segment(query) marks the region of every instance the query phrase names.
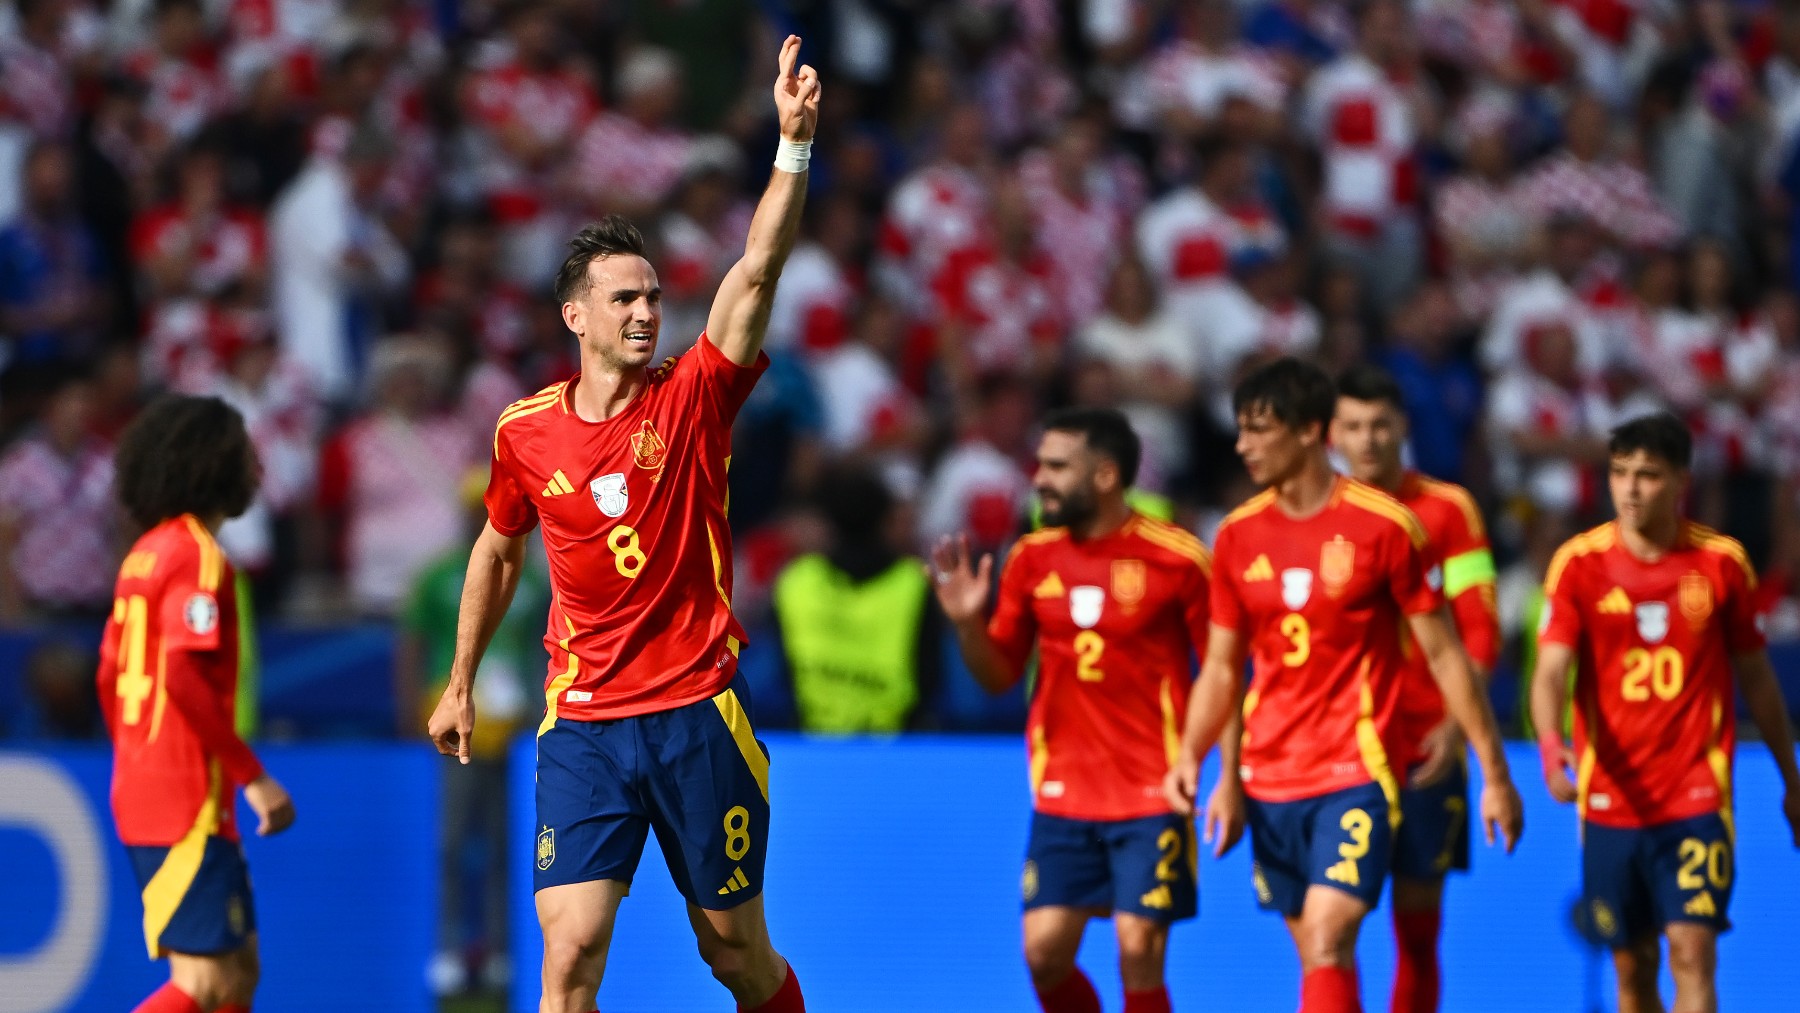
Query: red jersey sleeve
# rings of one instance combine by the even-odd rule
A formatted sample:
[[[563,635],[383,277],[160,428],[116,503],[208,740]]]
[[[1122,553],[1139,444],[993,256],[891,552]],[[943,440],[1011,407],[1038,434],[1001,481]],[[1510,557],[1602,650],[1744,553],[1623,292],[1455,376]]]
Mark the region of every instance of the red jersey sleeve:
[[[1572,549],[1566,544],[1553,559],[1546,576],[1544,590],[1546,599],[1538,637],[1540,645],[1554,644],[1574,649],[1579,648],[1581,635],[1581,617],[1576,597],[1577,576],[1569,558]]]
[[[683,356],[677,370],[691,370],[701,400],[725,427],[732,426],[739,411],[762,374],[769,367],[770,361],[766,353],[759,351],[755,362],[749,366],[741,366],[727,358],[711,341],[709,336],[703,332],[690,352]]]
[[[190,660],[189,656],[219,651],[221,624],[236,621],[235,601],[221,601],[219,590],[234,579],[228,567],[218,566],[210,586],[204,586],[201,570],[207,563],[197,554],[170,559],[171,570],[162,589],[158,618],[163,650],[168,659],[162,682],[170,703],[179,710],[208,753],[218,758],[226,775],[235,784],[247,784],[263,774],[262,764],[237,733],[231,721],[232,708],[219,706],[218,700],[224,689],[209,682],[205,673],[218,667],[217,660]],[[228,604],[232,610],[229,616],[223,610]],[[235,657],[227,663],[237,665]]]
[[[1728,558],[1724,562],[1724,578],[1729,599],[1726,605],[1725,634],[1728,651],[1734,656],[1762,651],[1766,648],[1766,638],[1758,621],[1755,594],[1757,582],[1754,573],[1736,559]]]
[[[1196,564],[1187,572],[1187,579],[1181,593],[1183,608],[1184,622],[1197,660],[1203,660],[1208,640],[1212,611],[1210,606],[1211,578],[1208,567]]]
[[[507,452],[503,450],[500,437],[497,431],[490,468],[490,477],[483,499],[490,523],[497,532],[508,537],[516,537],[530,531],[538,522],[538,513],[535,505],[518,483],[505,463]]]
[[[1489,671],[1497,664],[1502,643],[1495,594],[1497,576],[1489,543],[1481,517],[1465,494],[1457,523],[1450,526],[1442,554],[1444,596],[1449,600],[1459,635],[1471,659]]]
[[[995,611],[988,623],[987,632],[1006,660],[1015,679],[1022,675],[1037,633],[1036,622],[1032,610],[1031,566],[1021,544],[1015,544],[1004,563],[999,584]]]
[[[1234,579],[1238,569],[1234,547],[1236,539],[1231,528],[1227,526],[1219,531],[1214,549],[1212,572],[1207,595],[1209,623],[1237,631],[1240,635],[1245,633],[1245,612]]]

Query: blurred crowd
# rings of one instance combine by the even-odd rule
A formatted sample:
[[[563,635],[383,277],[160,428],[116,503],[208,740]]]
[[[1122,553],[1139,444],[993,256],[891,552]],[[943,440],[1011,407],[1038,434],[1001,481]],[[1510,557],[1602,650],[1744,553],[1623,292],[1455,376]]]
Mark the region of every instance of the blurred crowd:
[[[110,499],[109,444],[146,398],[163,389],[220,395],[244,411],[263,457],[263,495],[222,537],[270,615],[402,617],[437,561],[467,545],[470,495],[501,407],[575,371],[574,347],[547,292],[566,239],[585,219],[621,211],[645,230],[665,292],[664,351],[692,345],[722,273],[736,258],[776,140],[768,92],[778,38],[796,31],[827,85],[806,222],[769,323],[773,366],[742,414],[731,476],[742,610],[766,609],[780,567],[832,538],[822,509],[846,460],[880,474],[900,513],[881,535],[902,556],[951,531],[1000,548],[1026,523],[1034,419],[1055,404],[1118,404],[1147,439],[1141,501],[1202,533],[1248,491],[1232,450],[1231,383],[1269,356],[1303,355],[1336,369],[1371,358],[1397,374],[1408,396],[1416,467],[1473,488],[1491,519],[1516,617],[1551,548],[1606,510],[1602,469],[1607,428],[1656,405],[1677,410],[1699,434],[1693,513],[1741,538],[1763,566],[1771,634],[1800,636],[1800,157],[1800,12],[1769,0],[287,0],[13,0],[0,17],[0,620],[96,614],[106,605],[123,533]]]

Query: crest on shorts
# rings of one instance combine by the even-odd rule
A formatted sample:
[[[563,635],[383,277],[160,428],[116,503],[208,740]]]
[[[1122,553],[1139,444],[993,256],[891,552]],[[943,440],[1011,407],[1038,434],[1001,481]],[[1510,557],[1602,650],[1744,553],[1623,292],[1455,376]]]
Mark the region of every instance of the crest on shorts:
[[[1147,591],[1147,567],[1141,559],[1119,559],[1111,563],[1111,596],[1128,611],[1141,603]]]
[[[1284,605],[1291,610],[1298,610],[1304,607],[1310,599],[1312,584],[1312,571],[1302,568],[1288,568],[1281,571],[1281,595]]]
[[[1035,898],[1039,890],[1039,872],[1036,862],[1028,859],[1024,865],[1021,880],[1021,891],[1023,899],[1028,902]]]
[[[536,848],[536,860],[538,870],[543,871],[548,870],[555,860],[555,846],[554,829],[546,827],[537,837]]]
[[[1678,604],[1682,615],[1692,624],[1697,626],[1705,622],[1712,615],[1714,604],[1713,584],[1706,576],[1698,572],[1689,572],[1679,581]]]
[[[1643,602],[1634,606],[1638,633],[1645,642],[1654,644],[1661,642],[1668,633],[1670,608],[1666,602]]]
[[[1594,930],[1602,937],[1611,938],[1617,934],[1618,928],[1616,919],[1610,908],[1603,900],[1596,899],[1591,902],[1590,914]]]
[[[626,477],[624,473],[611,473],[595,479],[590,483],[590,488],[596,503],[603,514],[610,518],[618,518],[626,511],[628,504],[628,492],[626,486]]]
[[[646,419],[642,423],[638,432],[629,438],[634,455],[636,466],[653,472],[652,483],[660,480],[667,453],[667,446],[655,429],[650,420]]]
[[[1071,619],[1075,624],[1083,629],[1090,629],[1097,624],[1102,615],[1106,594],[1105,589],[1097,586],[1084,585],[1071,588],[1068,593]]]
[[[1322,546],[1319,567],[1319,575],[1328,594],[1335,597],[1341,593],[1353,575],[1355,560],[1355,544],[1338,535]]]

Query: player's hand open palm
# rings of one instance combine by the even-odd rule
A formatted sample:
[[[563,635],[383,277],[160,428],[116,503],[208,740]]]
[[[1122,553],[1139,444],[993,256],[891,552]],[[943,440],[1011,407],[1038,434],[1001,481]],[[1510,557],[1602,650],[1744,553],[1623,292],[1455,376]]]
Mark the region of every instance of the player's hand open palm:
[[[246,801],[259,818],[256,831],[259,836],[267,836],[281,832],[293,824],[296,814],[291,797],[280,783],[266,773],[244,786],[243,793]]]
[[[779,57],[779,75],[773,89],[782,138],[795,142],[804,142],[812,139],[816,128],[822,88],[817,71],[810,65],[800,65],[796,71],[801,42],[799,36],[789,35],[783,43]]]
[[[1488,845],[1492,845],[1498,835],[1507,853],[1511,854],[1522,834],[1524,823],[1522,801],[1516,789],[1510,780],[1504,780],[1497,783],[1489,783],[1484,787],[1481,798],[1481,822]]]
[[[428,733],[433,743],[441,754],[458,758],[461,763],[468,764],[470,757],[470,742],[475,716],[475,711],[472,693],[466,690],[459,692],[453,684],[447,687],[428,723]]]
[[[992,555],[984,554],[977,563],[973,562],[965,535],[940,540],[933,552],[931,574],[939,603],[947,617],[955,624],[980,618],[987,604],[992,567]]]

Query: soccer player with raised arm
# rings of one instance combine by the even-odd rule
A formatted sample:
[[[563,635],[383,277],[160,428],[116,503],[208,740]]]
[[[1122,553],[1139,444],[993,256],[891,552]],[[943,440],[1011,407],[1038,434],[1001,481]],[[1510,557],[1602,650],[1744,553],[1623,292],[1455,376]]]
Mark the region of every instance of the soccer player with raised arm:
[[[702,958],[743,1010],[796,1013],[804,1008],[798,979],[769,941],[761,896],[769,825],[768,757],[754,733],[750,703],[735,664],[746,633],[731,612],[732,556],[726,513],[732,422],[769,360],[760,351],[779,275],[800,225],[822,85],[813,67],[797,65],[801,41],[790,35],[782,45],[774,94],[782,134],[774,171],[750,225],[745,252],[722,281],[704,331],[688,353],[653,366],[661,319],[660,287],[636,229],[616,215],[579,232],[555,282],[563,321],[579,342],[581,373],[508,407],[497,422],[485,527],[471,553],[449,683],[428,728],[440,752],[467,760],[474,714],[472,683],[480,658],[516,587],[528,531],[541,524],[552,582],[545,716],[537,739],[535,897],[544,943],[542,1013],[593,1011],[616,913],[652,830],[684,899]]]
[[[1431,563],[1425,530],[1413,514],[1384,492],[1331,470],[1325,442],[1337,398],[1331,379],[1314,366],[1283,358],[1250,373],[1234,390],[1238,453],[1261,492],[1224,519],[1215,542],[1209,644],[1191,699],[1179,755],[1164,783],[1170,803],[1183,811],[1193,806],[1200,762],[1240,706],[1241,670],[1247,652],[1253,663],[1252,682],[1242,701],[1241,781],[1247,801],[1254,884],[1260,905],[1284,915],[1301,961],[1301,1013],[1359,1012],[1355,955],[1359,925],[1381,895],[1402,813],[1396,763],[1405,755],[1395,722],[1406,664],[1402,630],[1427,660],[1450,713],[1467,732],[1486,775],[1480,814],[1490,842],[1497,829],[1509,852],[1522,829],[1522,814],[1491,710],[1443,607],[1440,570]]]
[[[117,494],[132,520],[144,529],[120,567],[111,617],[105,628],[97,679],[99,699],[115,752],[111,797],[115,824],[142,888],[144,934],[151,959],[168,958],[171,979],[136,1008],[138,1013],[248,1013],[257,983],[259,965],[254,907],[235,815],[234,794],[239,786],[258,819],[258,835],[281,832],[295,820],[294,804],[235,731],[240,632],[233,570],[214,537],[221,523],[247,509],[261,480],[258,463],[240,414],[216,398],[169,397],[148,406],[123,436],[116,455]]]
[[[1402,819],[1395,836],[1392,869],[1393,920],[1397,954],[1390,1013],[1435,1013],[1439,1005],[1439,941],[1443,890],[1447,871],[1469,869],[1466,742],[1459,726],[1449,716],[1425,656],[1408,645],[1395,720],[1401,770],[1405,771],[1401,794]],[[1410,431],[1399,385],[1380,368],[1365,364],[1348,370],[1340,379],[1330,441],[1356,479],[1394,496],[1417,517],[1427,536],[1427,564],[1441,568],[1444,595],[1454,619],[1457,634],[1481,678],[1494,667],[1501,645],[1495,598],[1495,569],[1482,518],[1472,496],[1464,489],[1405,468],[1401,452]]]
[[[1138,468],[1141,445],[1124,416],[1113,410],[1081,409],[1053,414],[1045,424],[1034,481],[1046,527],[1017,541],[1003,566],[993,616],[985,620],[993,557],[972,563],[965,538],[941,543],[933,553],[937,593],[974,677],[988,690],[1001,693],[1019,681],[1035,646],[1040,666],[1026,729],[1034,809],[1022,882],[1025,959],[1045,1013],[1099,1013],[1101,1003],[1075,958],[1089,918],[1114,916],[1127,1013],[1166,1013],[1172,1008],[1163,979],[1169,925],[1197,913],[1195,846],[1190,818],[1170,812],[1159,785],[1174,755],[1194,663],[1207,637],[1209,556],[1198,539],[1174,526],[1133,512],[1124,499]],[[1242,806],[1234,788],[1223,788],[1210,830],[1222,850],[1242,832]]]
[[[1667,939],[1677,1013],[1716,1013],[1716,938],[1726,928],[1735,870],[1732,768],[1735,739],[1735,683],[1771,752],[1784,784],[1783,814],[1800,848],[1800,779],[1788,714],[1753,611],[1755,573],[1740,543],[1682,517],[1680,504],[1688,489],[1691,435],[1678,418],[1660,413],[1628,422],[1611,432],[1609,485],[1617,519],[1573,538],[1558,549],[1545,576],[1546,606],[1530,700],[1549,790],[1559,802],[1576,802],[1582,833],[1583,923],[1595,941],[1613,950],[1621,1013],[1661,1013],[1658,980],[1662,937]],[[1560,731],[1570,665],[1574,665],[1574,750],[1567,748]]]

